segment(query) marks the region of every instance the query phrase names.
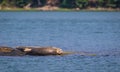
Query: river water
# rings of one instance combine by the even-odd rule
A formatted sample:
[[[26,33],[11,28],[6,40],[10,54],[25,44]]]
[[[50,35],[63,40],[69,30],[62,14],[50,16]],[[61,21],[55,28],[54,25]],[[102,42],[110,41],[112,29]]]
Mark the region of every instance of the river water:
[[[82,56],[77,54],[73,55],[59,56],[36,56],[38,57],[32,56],[16,57],[12,57],[4,56],[6,57],[1,56],[0,59],[0,72],[119,72],[120,70],[120,12],[0,12],[0,46],[9,46],[14,48],[17,46],[53,46],[61,48],[66,51],[79,51],[88,52],[103,53],[107,53],[111,55],[109,56]]]

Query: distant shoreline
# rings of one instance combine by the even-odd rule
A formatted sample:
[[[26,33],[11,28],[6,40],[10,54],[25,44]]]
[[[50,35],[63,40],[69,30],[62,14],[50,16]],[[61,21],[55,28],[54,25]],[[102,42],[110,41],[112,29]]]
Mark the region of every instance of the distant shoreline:
[[[92,8],[86,9],[82,9],[72,8],[74,9],[65,8],[51,9],[47,9],[33,8],[28,9],[20,8],[3,8],[5,9],[0,9],[0,13],[2,11],[8,12],[6,11],[44,11],[42,12],[47,11],[52,11],[50,12],[54,11],[58,12],[56,11],[61,12],[69,12],[73,11],[78,12],[85,11],[88,12],[86,11],[90,12],[89,11],[102,12],[102,11],[105,12],[120,12],[120,11],[119,7],[118,9],[108,8]]]

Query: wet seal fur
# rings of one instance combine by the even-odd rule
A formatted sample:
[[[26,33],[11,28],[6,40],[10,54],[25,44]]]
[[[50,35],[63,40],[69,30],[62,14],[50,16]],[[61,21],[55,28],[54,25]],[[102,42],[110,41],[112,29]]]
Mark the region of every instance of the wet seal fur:
[[[61,55],[63,52],[63,50],[59,48],[55,47],[21,47],[23,46],[15,48],[23,52],[27,55],[34,55],[37,56],[35,55],[39,56],[52,55]]]

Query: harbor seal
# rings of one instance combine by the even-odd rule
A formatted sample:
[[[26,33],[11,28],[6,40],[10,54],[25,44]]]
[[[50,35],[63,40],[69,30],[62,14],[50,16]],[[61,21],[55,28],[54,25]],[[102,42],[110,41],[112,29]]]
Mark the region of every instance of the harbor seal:
[[[16,48],[26,53],[26,55],[37,55],[41,56],[48,55],[61,55],[63,52],[63,50],[59,48],[55,47],[18,47]]]

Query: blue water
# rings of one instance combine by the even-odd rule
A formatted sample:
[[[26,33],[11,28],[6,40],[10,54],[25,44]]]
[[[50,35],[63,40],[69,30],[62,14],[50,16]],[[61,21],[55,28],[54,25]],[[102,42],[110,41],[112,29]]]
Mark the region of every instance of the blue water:
[[[35,56],[14,57],[0,57],[0,72],[119,72],[120,70],[120,12],[0,12],[0,46],[9,46],[14,48],[17,46],[55,46],[61,48],[66,51],[74,51],[97,52],[103,52],[114,53],[118,55],[112,56],[85,56],[77,55],[57,56],[49,56],[43,57],[45,56],[39,56],[35,57]]]

